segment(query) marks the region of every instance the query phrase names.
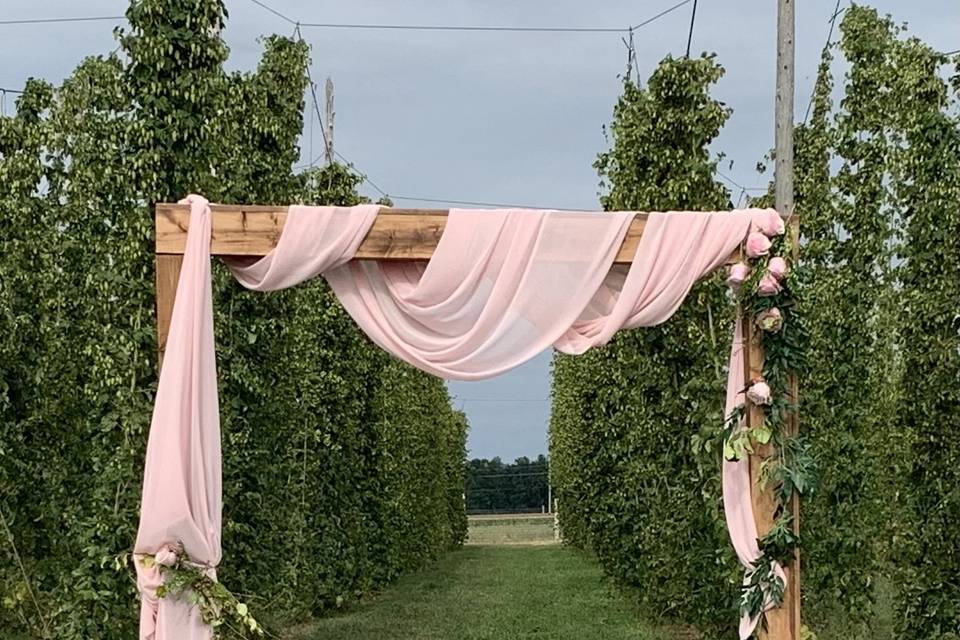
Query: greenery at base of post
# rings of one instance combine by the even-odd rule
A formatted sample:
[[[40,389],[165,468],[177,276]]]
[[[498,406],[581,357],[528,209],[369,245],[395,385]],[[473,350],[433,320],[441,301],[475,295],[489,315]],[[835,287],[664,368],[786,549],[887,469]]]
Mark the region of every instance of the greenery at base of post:
[[[162,564],[152,555],[137,555],[134,559],[148,569],[157,567],[163,577],[163,583],[156,588],[156,598],[182,599],[199,611],[203,622],[212,627],[214,638],[220,638],[222,629],[227,629],[237,637],[244,637],[250,634],[261,637],[265,631],[250,613],[247,604],[242,602],[221,583],[210,577],[211,568],[194,562],[183,550],[183,544],[178,544],[176,552],[168,552],[168,561]]]

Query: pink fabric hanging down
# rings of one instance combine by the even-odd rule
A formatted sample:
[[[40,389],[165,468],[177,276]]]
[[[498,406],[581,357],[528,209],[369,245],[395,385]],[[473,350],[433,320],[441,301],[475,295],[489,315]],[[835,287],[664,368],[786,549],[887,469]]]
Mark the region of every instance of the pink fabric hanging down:
[[[551,345],[565,353],[579,353],[607,342],[618,329],[663,323],[675,312],[695,282],[722,264],[758,221],[775,214],[769,210],[745,210],[726,213],[650,213],[631,268],[611,268],[634,215],[521,210],[451,210],[439,245],[428,263],[350,261],[374,221],[378,206],[348,208],[291,206],[277,248],[261,260],[228,262],[238,281],[255,291],[285,288],[322,273],[348,312],[371,339],[394,355],[423,370],[447,378],[472,380],[493,376],[522,364]],[[204,199],[191,196],[192,221],[151,429],[137,552],[150,554],[181,539],[191,557],[214,568],[220,557],[220,460],[209,265],[210,216]],[[186,604],[153,598],[160,574],[138,568],[143,602],[140,638],[162,640],[206,638]],[[749,569],[759,556],[749,490],[749,468],[742,464],[724,466],[724,496],[731,536],[741,562]],[[731,366],[728,388],[743,387],[742,366]],[[743,620],[740,628],[752,630],[756,621]]]
[[[725,517],[729,534],[740,563],[746,569],[745,584],[751,570],[762,555],[758,543],[758,534],[752,505],[751,492],[750,464],[747,458],[736,461],[724,460],[722,467],[722,488]],[[735,408],[743,404],[746,379],[742,324],[738,317],[735,325],[730,358],[726,394],[725,415],[729,416]],[[750,637],[759,622],[759,617],[741,616],[739,628],[740,639],[744,640]],[[775,573],[785,582],[786,576],[779,564],[774,564]],[[772,608],[772,603],[766,602],[765,610]]]
[[[138,554],[152,554],[181,542],[190,558],[209,567],[213,577],[221,556],[221,448],[212,309],[210,252],[211,216],[207,201],[199,196],[187,197],[191,210],[190,225],[155,403],[146,456],[139,528],[134,550],[141,600],[140,640],[208,640],[212,630],[200,618],[197,609],[173,598],[158,599],[154,590],[162,583],[159,566],[146,567]]]

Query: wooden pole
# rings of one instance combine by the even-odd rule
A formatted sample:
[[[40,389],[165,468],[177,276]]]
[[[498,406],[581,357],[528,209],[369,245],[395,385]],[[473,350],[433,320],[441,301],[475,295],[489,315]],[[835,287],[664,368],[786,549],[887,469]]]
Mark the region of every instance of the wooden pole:
[[[334,105],[334,85],[332,79],[328,77],[325,84],[325,118],[326,134],[324,138],[325,146],[325,157],[327,165],[333,164],[334,160],[334,120],[335,116]]]
[[[794,197],[793,175],[794,153],[793,135],[794,117],[794,0],[778,0],[778,22],[777,59],[775,143],[775,207],[784,217],[793,213]]]
[[[790,219],[790,232],[794,239],[793,248],[795,260],[798,254],[799,230],[796,217],[792,217],[793,209],[793,176],[794,76],[794,0],[778,0],[777,41],[777,71],[775,109],[775,207],[780,214]],[[759,632],[760,640],[799,640],[801,628],[800,609],[800,565],[799,550],[795,550],[791,564],[784,568],[787,577],[781,606],[766,613],[766,627]],[[759,486],[760,466],[764,459],[773,453],[771,445],[760,447],[750,459],[752,486],[752,500],[759,537],[763,537],[773,527],[777,502],[771,487]],[[745,366],[748,379],[762,376],[764,357],[760,333],[750,316],[744,320],[745,332]],[[752,426],[763,420],[763,409],[750,405],[747,414],[748,424]],[[794,530],[799,534],[799,502],[795,493],[789,506],[794,514]],[[788,417],[785,426],[787,434],[797,433],[799,417],[795,414]],[[792,376],[788,386],[795,402],[798,395],[798,381]]]

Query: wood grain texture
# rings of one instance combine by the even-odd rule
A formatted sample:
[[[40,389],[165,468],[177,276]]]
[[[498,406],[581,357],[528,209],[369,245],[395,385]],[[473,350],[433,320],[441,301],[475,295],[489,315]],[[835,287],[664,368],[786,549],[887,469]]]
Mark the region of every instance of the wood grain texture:
[[[156,255],[156,270],[155,275],[156,297],[157,341],[158,349],[158,373],[162,366],[163,357],[168,336],[179,277],[183,261],[183,255],[168,255]]]
[[[437,246],[446,224],[447,210],[385,208],[380,213],[358,251],[356,258],[388,260],[429,260]],[[287,207],[240,205],[211,205],[212,221],[211,255],[248,256],[264,256],[275,247],[285,224]],[[156,254],[183,254],[190,217],[188,205],[163,203],[156,205]],[[635,255],[646,221],[646,214],[638,214],[631,225],[616,258],[616,263],[630,263]]]

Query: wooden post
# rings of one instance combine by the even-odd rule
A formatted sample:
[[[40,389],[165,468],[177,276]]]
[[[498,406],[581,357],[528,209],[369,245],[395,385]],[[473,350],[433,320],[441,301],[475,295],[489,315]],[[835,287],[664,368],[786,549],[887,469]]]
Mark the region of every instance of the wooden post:
[[[155,258],[156,270],[155,278],[158,361],[158,373],[161,368],[167,340],[179,278],[184,256],[180,254],[156,254]]]
[[[334,86],[331,78],[327,77],[325,87],[325,117],[326,135],[324,136],[325,148],[325,157],[327,165],[334,164],[334,120],[335,116],[334,105]]]
[[[775,110],[775,207],[780,214],[790,219],[789,230],[794,239],[793,259],[798,257],[799,227],[793,213],[793,165],[794,85],[794,0],[778,0],[777,45],[777,72]],[[800,551],[796,549],[791,564],[784,568],[787,577],[782,605],[766,613],[766,628],[759,632],[760,640],[799,640],[801,628],[800,609]],[[759,537],[763,537],[773,526],[777,501],[771,488],[759,486],[760,469],[763,459],[773,453],[771,445],[761,447],[750,459],[752,486],[752,500]],[[748,316],[743,318],[745,347],[745,372],[748,380],[762,375],[764,357],[760,333],[755,324],[755,319]],[[751,427],[763,421],[763,409],[748,403],[747,422]],[[789,506],[794,514],[794,530],[799,534],[799,501],[795,493]],[[796,433],[798,426],[798,416],[794,414],[787,419],[785,426],[787,434]],[[788,382],[795,403],[798,395],[798,382],[794,376]]]
[[[775,168],[775,208],[789,220],[789,233],[792,238],[792,256],[794,261],[798,261],[800,236],[799,219],[794,210],[794,114],[795,90],[795,0],[778,0],[777,90],[776,101],[777,114],[775,136],[776,155]],[[800,551],[797,547],[794,551],[792,566],[788,569],[783,608],[789,610],[790,624],[790,635],[786,636],[792,640],[799,640],[801,635],[801,568]],[[799,495],[795,492],[792,497],[790,506],[795,534],[800,535],[800,506]],[[788,417],[785,425],[788,435],[796,435],[799,431],[799,409]],[[799,408],[799,382],[795,375],[791,375],[788,382],[793,403]]]
[[[787,577],[782,605],[766,613],[766,628],[759,633],[760,640],[799,640],[799,606],[798,575],[794,565],[784,567]],[[775,514],[778,501],[771,486],[760,487],[761,467],[764,460],[774,452],[773,445],[755,446],[755,453],[749,457],[752,493],[751,498],[758,535],[761,539],[771,530],[775,522]],[[748,314],[743,317],[744,359],[746,381],[762,377],[764,360],[761,331],[755,326],[755,319]],[[762,424],[764,417],[764,408],[752,404],[747,400],[747,428]]]

